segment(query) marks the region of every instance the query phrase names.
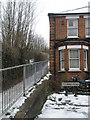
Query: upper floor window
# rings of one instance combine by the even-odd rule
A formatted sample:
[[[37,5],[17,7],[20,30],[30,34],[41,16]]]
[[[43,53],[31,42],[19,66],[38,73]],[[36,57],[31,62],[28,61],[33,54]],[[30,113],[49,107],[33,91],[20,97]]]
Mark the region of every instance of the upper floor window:
[[[85,33],[86,37],[90,37],[90,18],[86,18],[85,21]]]
[[[67,37],[71,37],[70,38],[74,37],[78,37],[78,19],[67,19]]]

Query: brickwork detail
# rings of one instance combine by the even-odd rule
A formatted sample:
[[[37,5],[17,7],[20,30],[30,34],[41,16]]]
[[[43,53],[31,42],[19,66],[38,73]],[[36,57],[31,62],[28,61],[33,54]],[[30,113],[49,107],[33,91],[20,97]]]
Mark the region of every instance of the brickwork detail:
[[[79,20],[78,21],[78,35],[80,38],[84,38],[85,36],[85,18],[82,17],[84,16],[80,16]]]
[[[56,37],[57,41],[59,39],[65,39],[67,36],[67,21],[65,17],[59,17],[61,18],[57,17],[56,20]]]

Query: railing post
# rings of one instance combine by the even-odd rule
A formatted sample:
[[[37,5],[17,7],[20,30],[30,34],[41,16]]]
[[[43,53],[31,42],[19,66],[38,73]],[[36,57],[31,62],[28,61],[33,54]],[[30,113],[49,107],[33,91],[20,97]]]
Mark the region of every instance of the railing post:
[[[34,80],[35,85],[36,83],[36,63],[34,64],[35,66],[35,71]]]
[[[26,66],[23,66],[23,96],[25,96],[25,78]]]
[[[2,71],[0,71],[0,99],[1,101],[1,98],[3,103],[3,98],[1,97],[3,97],[2,84],[3,80],[2,82],[3,78],[2,80]],[[0,38],[0,69],[2,69],[2,41],[1,43],[2,39],[1,41],[2,38]],[[1,102],[0,107],[0,114],[2,114],[3,108],[3,104]],[[0,5],[0,16],[1,14],[1,3]],[[1,23],[1,17],[0,19],[0,25]],[[2,112],[1,110],[2,108]],[[1,34],[1,33],[0,32],[0,34]]]
[[[3,103],[3,96],[2,83],[3,82],[2,75],[2,71],[0,70],[0,100],[1,98]],[[3,69],[2,68],[2,42],[0,40],[0,69]],[[3,104],[1,102],[0,107],[1,105],[0,110],[0,114],[2,114],[3,108]],[[1,6],[0,8],[0,14],[1,12]],[[1,19],[0,22],[1,24]],[[1,110],[2,108],[2,112]]]
[[[42,60],[41,63],[41,79],[42,77],[42,68],[43,70],[42,64]]]
[[[49,65],[48,61],[46,61],[47,67],[47,75],[49,72]]]

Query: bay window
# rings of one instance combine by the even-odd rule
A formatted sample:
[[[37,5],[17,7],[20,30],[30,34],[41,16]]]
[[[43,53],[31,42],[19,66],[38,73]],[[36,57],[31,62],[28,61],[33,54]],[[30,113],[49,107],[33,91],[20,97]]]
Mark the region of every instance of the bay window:
[[[68,68],[69,66],[69,71],[81,71],[80,68],[82,68],[83,67],[86,72],[88,69],[87,58],[88,56],[87,55],[89,47],[85,45],[67,45],[67,48],[66,46],[62,46],[58,48],[60,55],[60,69],[61,71],[65,71],[65,68],[67,68],[67,65],[65,63],[66,61],[68,65],[69,64]],[[68,58],[65,57],[65,55],[68,55]],[[83,59],[82,57],[79,56],[83,56]],[[80,59],[82,58],[82,60]],[[81,60],[81,63],[80,62]],[[83,63],[85,64],[82,64]],[[81,64],[81,67],[80,66]]]

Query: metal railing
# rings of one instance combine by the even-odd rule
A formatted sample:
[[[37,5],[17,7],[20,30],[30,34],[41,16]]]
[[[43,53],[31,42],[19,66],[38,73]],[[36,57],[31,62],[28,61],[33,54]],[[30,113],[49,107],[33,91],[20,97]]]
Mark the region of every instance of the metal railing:
[[[41,79],[44,75],[48,73],[48,61],[39,61],[41,62],[37,62],[30,64],[26,64],[18,66],[2,69],[0,71],[0,83],[1,83],[0,85],[2,89],[1,91],[0,89],[0,116],[8,110],[17,100],[20,96],[25,95],[25,92]]]

